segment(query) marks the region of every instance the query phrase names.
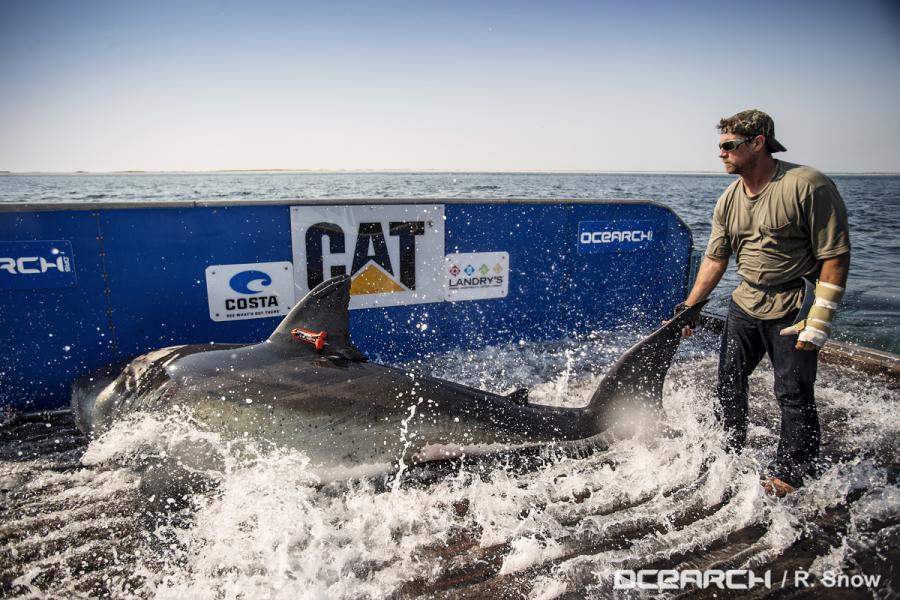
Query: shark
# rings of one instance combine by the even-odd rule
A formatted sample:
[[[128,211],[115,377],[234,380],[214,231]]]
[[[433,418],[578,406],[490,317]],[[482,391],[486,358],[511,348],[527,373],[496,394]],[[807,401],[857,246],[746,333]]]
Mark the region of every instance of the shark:
[[[630,436],[643,429],[661,412],[663,383],[679,344],[682,327],[696,319],[704,303],[685,309],[627,350],[603,377],[586,407],[566,408],[531,403],[524,388],[509,394],[497,394],[398,367],[370,362],[351,340],[349,322],[350,276],[337,276],[318,285],[297,303],[267,339],[255,344],[189,344],[158,349],[137,357],[126,364],[83,376],[73,384],[72,408],[80,430],[96,437],[126,416],[147,411],[171,411],[175,406],[189,408],[191,416],[206,427],[238,437],[249,435],[283,447],[300,449],[326,479],[362,469],[367,473],[392,472],[467,456],[489,455],[551,445],[574,443],[602,436]]]

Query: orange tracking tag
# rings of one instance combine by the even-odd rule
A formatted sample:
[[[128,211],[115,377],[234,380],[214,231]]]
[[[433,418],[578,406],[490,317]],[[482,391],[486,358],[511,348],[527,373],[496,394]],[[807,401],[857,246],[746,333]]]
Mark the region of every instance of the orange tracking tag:
[[[321,331],[317,333],[300,328],[296,328],[291,331],[291,336],[296,340],[307,342],[313,345],[318,353],[322,353],[325,345],[325,341],[328,335],[326,331]]]

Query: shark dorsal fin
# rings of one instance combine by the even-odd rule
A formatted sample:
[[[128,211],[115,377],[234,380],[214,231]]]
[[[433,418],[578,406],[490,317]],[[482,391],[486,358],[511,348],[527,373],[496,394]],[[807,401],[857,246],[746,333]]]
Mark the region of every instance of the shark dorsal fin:
[[[349,334],[349,304],[351,280],[349,276],[343,275],[328,280],[318,285],[297,303],[269,337],[267,341],[278,344],[305,345],[304,343],[293,338],[291,332],[297,328],[314,332],[326,331],[327,336],[323,353],[355,361],[367,361],[366,357],[352,344]]]

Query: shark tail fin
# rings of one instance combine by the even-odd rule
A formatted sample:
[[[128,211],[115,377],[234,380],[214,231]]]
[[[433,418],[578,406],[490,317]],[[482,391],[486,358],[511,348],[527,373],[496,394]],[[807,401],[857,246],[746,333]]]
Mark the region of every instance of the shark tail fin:
[[[300,332],[311,334],[318,331],[314,343],[316,350],[325,354],[362,362],[368,360],[354,345],[350,339],[349,330],[349,305],[351,278],[345,274],[319,284],[298,302],[268,338],[268,342],[295,347],[309,347],[302,341],[309,341]]]
[[[647,337],[638,342],[625,352],[611,368],[595,390],[587,410],[592,414],[597,432],[611,430],[618,435],[630,435],[642,429],[662,409],[662,390],[664,381],[680,342],[682,328],[696,320],[707,300],[703,300],[691,307],[682,310]]]

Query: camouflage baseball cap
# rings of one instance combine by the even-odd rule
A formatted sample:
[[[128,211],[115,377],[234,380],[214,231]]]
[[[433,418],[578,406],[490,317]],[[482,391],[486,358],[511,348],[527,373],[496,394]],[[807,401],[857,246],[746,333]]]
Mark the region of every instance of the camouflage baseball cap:
[[[785,147],[775,139],[774,120],[767,114],[755,108],[737,113],[730,117],[721,119],[718,126],[719,132],[751,136],[762,135],[766,138],[766,142],[770,152],[777,152],[786,151]]]

